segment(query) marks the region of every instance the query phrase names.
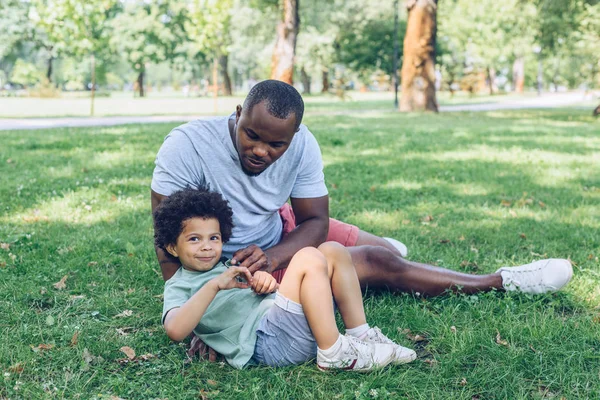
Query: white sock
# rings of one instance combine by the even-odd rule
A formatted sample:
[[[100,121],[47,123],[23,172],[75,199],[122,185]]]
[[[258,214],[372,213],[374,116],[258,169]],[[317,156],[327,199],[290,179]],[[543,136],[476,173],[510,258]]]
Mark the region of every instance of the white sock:
[[[326,349],[322,349],[318,347],[318,351],[320,351],[324,356],[328,358],[332,358],[338,354],[341,350],[342,346],[342,336],[341,333],[336,341],[330,348]]]
[[[347,335],[355,337],[359,339],[360,339],[364,338],[367,332],[370,328],[369,323],[364,324],[351,329],[347,329],[346,332]]]

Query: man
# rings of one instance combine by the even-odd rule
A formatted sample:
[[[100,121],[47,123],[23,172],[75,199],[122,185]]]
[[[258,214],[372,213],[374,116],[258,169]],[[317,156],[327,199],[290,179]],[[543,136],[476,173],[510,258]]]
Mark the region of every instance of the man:
[[[349,248],[362,286],[419,293],[425,295],[438,295],[449,289],[460,289],[466,293],[498,289],[537,293],[558,290],[571,280],[572,268],[569,261],[556,259],[544,260],[518,267],[503,267],[494,274],[472,275],[409,261],[403,258],[407,249],[398,241],[378,237],[353,226],[329,218],[327,189],[325,185],[320,150],[315,139],[306,126],[301,125],[304,107],[300,94],[291,86],[279,81],[268,80],[259,83],[251,89],[242,107],[238,105],[235,113],[229,117],[194,121],[174,129],[166,138],[157,156],[151,187],[152,209],[173,192],[188,186],[208,185],[211,189],[221,193],[233,209],[235,226],[230,242],[223,248],[223,254],[232,257],[234,262],[251,270],[266,270],[280,280],[292,256],[303,247],[316,246],[327,240],[337,241]],[[179,267],[158,248],[157,253],[164,279],[169,279]],[[285,203],[290,199],[291,207]]]

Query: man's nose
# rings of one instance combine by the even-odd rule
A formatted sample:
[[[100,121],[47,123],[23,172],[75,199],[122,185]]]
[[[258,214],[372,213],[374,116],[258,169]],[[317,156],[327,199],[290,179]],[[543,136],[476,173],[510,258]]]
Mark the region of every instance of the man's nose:
[[[262,158],[266,156],[267,156],[268,153],[265,147],[266,146],[259,145],[255,145],[253,148],[253,154],[258,157]]]

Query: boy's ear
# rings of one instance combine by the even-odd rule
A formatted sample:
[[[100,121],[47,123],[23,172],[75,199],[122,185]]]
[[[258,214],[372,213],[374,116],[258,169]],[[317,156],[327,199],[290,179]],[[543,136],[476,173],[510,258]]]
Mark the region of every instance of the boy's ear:
[[[170,255],[171,254],[174,257],[178,257],[176,249],[174,245],[172,244],[168,244],[166,247],[166,249]]]

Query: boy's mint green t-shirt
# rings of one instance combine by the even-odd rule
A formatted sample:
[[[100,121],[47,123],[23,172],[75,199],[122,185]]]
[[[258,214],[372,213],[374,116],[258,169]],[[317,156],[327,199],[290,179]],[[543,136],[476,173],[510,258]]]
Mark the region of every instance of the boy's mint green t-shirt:
[[[210,347],[224,356],[227,362],[235,368],[243,368],[252,358],[257,337],[256,330],[261,319],[268,310],[274,303],[275,294],[265,295],[258,295],[250,289],[232,289],[219,291],[207,309],[200,322],[194,330],[195,334]],[[165,283],[162,322],[170,309],[180,307],[200,289],[207,282],[224,272],[228,268],[220,261],[212,270],[200,272],[192,271],[181,268]]]

